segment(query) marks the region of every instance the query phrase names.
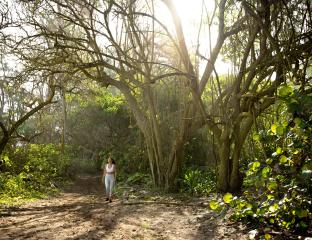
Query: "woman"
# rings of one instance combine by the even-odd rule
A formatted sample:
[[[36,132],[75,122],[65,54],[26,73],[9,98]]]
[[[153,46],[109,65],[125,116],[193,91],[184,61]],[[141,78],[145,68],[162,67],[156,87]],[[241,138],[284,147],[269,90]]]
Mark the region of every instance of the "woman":
[[[112,202],[112,193],[115,182],[116,176],[116,168],[115,161],[110,157],[109,156],[108,161],[103,170],[103,179],[105,176],[105,181],[106,197],[107,195],[106,201]]]

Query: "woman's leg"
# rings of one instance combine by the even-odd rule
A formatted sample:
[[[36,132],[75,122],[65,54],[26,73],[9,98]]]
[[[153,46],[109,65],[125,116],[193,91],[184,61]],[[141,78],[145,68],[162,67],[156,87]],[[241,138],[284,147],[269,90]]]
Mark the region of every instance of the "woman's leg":
[[[105,177],[105,182],[106,196],[110,199],[111,199],[114,185],[114,176],[112,175],[108,175],[106,176]]]
[[[113,191],[115,180],[113,175],[111,176],[110,177],[110,184],[109,189],[110,187],[109,192],[109,198],[111,199]]]
[[[105,178],[105,194],[107,198],[108,201],[108,199],[110,195],[109,196],[110,192],[110,181],[109,176],[106,175]]]

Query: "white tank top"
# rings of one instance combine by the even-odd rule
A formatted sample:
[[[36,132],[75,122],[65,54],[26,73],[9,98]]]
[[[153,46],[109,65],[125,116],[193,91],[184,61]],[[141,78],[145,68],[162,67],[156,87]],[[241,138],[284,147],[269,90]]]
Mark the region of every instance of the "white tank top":
[[[107,165],[106,163],[106,172],[107,174],[111,174],[114,173],[115,167],[115,166],[113,163],[110,168],[108,163]]]

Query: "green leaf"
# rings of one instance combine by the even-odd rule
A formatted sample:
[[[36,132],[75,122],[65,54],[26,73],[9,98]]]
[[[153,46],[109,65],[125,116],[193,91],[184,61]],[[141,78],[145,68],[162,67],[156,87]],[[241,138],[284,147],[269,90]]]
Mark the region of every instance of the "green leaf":
[[[282,148],[278,147],[276,151],[277,156],[278,155],[282,154],[283,151]]]
[[[258,134],[254,134],[253,137],[254,142],[255,141],[259,141],[260,139],[260,135]]]
[[[292,87],[285,85],[283,86],[279,89],[278,95],[282,97],[286,97],[291,95],[293,92],[293,91]]]
[[[277,126],[276,130],[276,134],[280,136],[283,135],[284,131],[284,127],[282,125],[278,125],[280,126]]]
[[[268,189],[271,190],[271,191],[276,189],[278,185],[277,184],[275,181],[270,181],[268,184]]]
[[[274,124],[271,126],[271,129],[272,133],[276,134],[277,126],[278,125]]]
[[[251,210],[252,208],[252,204],[248,203],[246,206],[246,210]]]
[[[279,160],[280,163],[283,164],[287,163],[288,160],[286,156],[282,155]]]
[[[300,152],[297,148],[294,152],[293,150],[293,154],[296,155]]]
[[[267,166],[264,168],[263,168],[261,173],[263,177],[267,177],[270,172],[271,172],[271,168]]]
[[[213,200],[214,201],[210,201],[209,204],[210,208],[213,210],[215,210],[220,206],[218,202]]]
[[[223,197],[224,202],[228,204],[229,203],[232,201],[233,197],[234,196],[230,193],[226,193]]]
[[[275,205],[271,205],[269,208],[269,211],[272,212],[276,212],[278,209],[279,208],[278,204],[273,204]]]
[[[271,239],[271,235],[267,233],[264,235],[265,240],[267,240]]]
[[[283,135],[284,131],[284,129],[283,125],[272,124],[271,126],[271,130],[274,135],[276,135],[276,134],[280,136]]]
[[[239,200],[237,207],[240,211],[242,209],[246,206],[246,202],[240,201]]]
[[[259,164],[261,163],[257,161],[253,163],[251,169],[253,171],[257,171],[261,164]]]
[[[7,167],[12,167],[13,165],[13,163],[7,155],[4,155],[3,159],[4,161],[4,165]]]

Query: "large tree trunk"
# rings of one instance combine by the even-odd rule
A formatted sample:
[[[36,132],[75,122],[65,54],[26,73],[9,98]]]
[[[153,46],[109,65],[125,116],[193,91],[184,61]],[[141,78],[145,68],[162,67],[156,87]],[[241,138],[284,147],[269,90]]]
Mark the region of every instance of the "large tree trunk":
[[[218,150],[219,159],[219,163],[217,175],[217,188],[221,191],[226,192],[224,191],[228,191],[229,187],[229,180],[230,160],[230,130],[227,126],[222,132],[221,136],[218,140],[219,149]]]
[[[240,144],[236,143],[234,143],[234,146],[231,160],[233,160],[230,162],[231,166],[230,165],[231,170],[229,173],[230,180],[229,185],[229,189],[231,192],[235,192],[239,191],[242,185],[242,180],[241,175],[239,169],[239,162],[241,154],[242,147]]]
[[[6,128],[4,124],[0,121],[0,127],[2,131],[3,136],[2,137],[0,143],[0,159],[3,151],[4,151],[5,147],[7,144],[9,140],[9,133]]]
[[[9,137],[4,136],[1,140],[0,143],[0,159],[1,157],[3,152],[9,140]]]
[[[185,141],[177,140],[173,147],[171,151],[172,151],[169,157],[169,162],[170,164],[167,170],[166,177],[166,188],[168,188],[169,189],[174,187],[176,183],[175,182],[176,178],[180,175],[181,171],[182,162],[184,158],[184,145]]]
[[[239,191],[242,185],[242,176],[239,170],[239,163],[242,147],[242,146],[235,143],[235,142],[231,144],[229,138],[220,140],[220,145],[218,153],[219,155],[219,160],[217,180],[217,188],[222,192],[235,192]],[[230,147],[232,144],[232,148]]]
[[[224,127],[221,136],[218,140],[218,150],[219,160],[217,180],[218,182],[217,187],[220,191],[225,192],[236,192],[240,190],[242,185],[243,180],[242,173],[239,171],[240,167],[240,162],[241,154],[245,140],[251,128],[253,121],[253,117],[249,115],[243,119],[239,118],[236,123],[232,128],[228,126]]]
[[[171,189],[175,184],[177,176],[181,173],[181,165],[184,158],[184,146],[190,131],[190,127],[192,124],[191,118],[195,112],[189,104],[183,115],[184,119],[179,119],[180,123],[179,132],[174,136],[169,139],[167,134],[162,128],[161,124],[157,118],[158,113],[156,108],[155,95],[151,84],[147,82],[143,89],[145,107],[139,106],[138,102],[127,87],[126,85],[121,82],[112,81],[111,84],[118,88],[123,94],[127,100],[127,102],[133,113],[139,128],[143,134],[148,155],[149,164],[154,185],[166,189]],[[170,147],[168,152],[168,143]]]

